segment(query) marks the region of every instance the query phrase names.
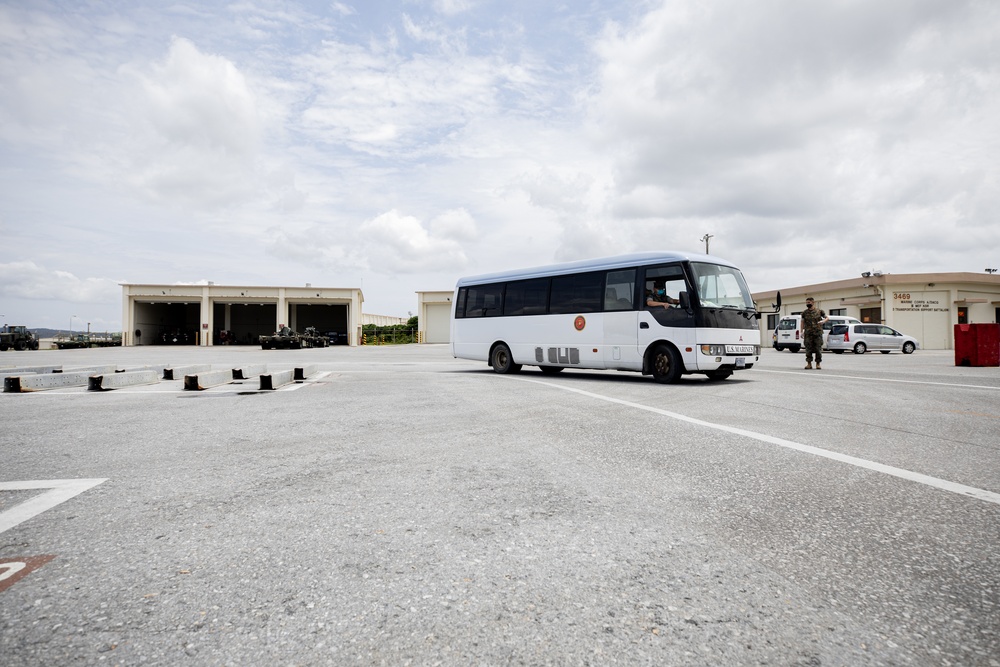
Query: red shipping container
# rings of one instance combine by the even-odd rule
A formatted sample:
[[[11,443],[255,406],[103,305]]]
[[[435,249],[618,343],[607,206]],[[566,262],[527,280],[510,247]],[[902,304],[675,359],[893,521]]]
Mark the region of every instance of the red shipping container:
[[[954,328],[955,344],[955,366],[1000,366],[1000,324],[955,324]]]

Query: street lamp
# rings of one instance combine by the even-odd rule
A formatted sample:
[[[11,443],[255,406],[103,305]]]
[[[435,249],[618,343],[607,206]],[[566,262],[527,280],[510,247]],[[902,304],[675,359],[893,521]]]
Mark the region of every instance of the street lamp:
[[[75,315],[71,315],[70,327],[70,331],[69,332],[71,336],[73,332],[73,319],[79,317]]]
[[[709,240],[714,236],[706,233],[702,238],[701,240],[705,243],[705,254],[709,254]]]

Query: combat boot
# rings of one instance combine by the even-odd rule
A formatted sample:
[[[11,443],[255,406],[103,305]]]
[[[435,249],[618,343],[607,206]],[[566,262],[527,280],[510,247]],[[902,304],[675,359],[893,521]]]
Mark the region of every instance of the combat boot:
[[[807,362],[805,366],[806,371],[807,370],[812,369],[812,364],[811,362]]]
[[[820,370],[821,369],[821,365],[820,362],[816,362],[816,367],[815,365],[816,370]]]

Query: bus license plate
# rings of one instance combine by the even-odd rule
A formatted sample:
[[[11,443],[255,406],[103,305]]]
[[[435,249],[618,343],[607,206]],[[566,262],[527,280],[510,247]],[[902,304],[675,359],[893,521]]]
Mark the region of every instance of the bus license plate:
[[[745,358],[743,357],[737,357],[735,361],[736,362],[735,364],[736,368],[745,368],[746,364]]]

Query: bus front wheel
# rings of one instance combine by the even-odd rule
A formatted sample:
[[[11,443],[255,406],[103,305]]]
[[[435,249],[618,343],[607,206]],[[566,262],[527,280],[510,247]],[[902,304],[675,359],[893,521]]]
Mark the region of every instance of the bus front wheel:
[[[506,344],[500,343],[494,347],[491,353],[491,365],[494,371],[499,374],[516,373],[521,370],[521,365],[514,363],[510,350]]]
[[[659,383],[669,384],[678,380],[682,372],[682,365],[678,354],[670,345],[661,344],[654,349],[651,361],[652,374],[655,381]]]

